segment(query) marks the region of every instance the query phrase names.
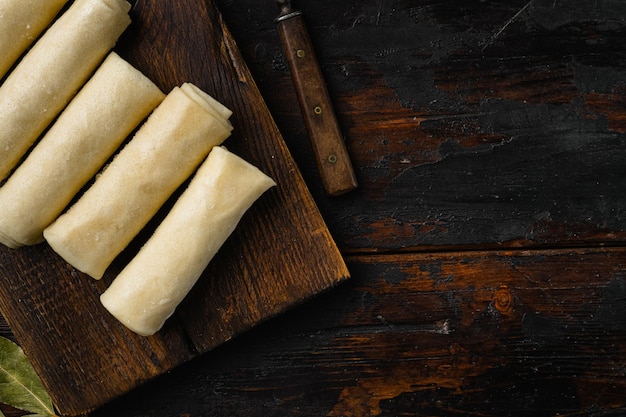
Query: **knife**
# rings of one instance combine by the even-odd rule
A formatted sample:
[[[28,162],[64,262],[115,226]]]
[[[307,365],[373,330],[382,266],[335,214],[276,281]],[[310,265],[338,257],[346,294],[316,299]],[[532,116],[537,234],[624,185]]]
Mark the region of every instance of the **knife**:
[[[281,14],[275,19],[293,81],[316,160],[321,179],[326,192],[330,196],[337,196],[355,189],[358,185],[351,161],[332,105],[325,81],[311,43],[301,11],[293,8],[289,0],[276,0]]]

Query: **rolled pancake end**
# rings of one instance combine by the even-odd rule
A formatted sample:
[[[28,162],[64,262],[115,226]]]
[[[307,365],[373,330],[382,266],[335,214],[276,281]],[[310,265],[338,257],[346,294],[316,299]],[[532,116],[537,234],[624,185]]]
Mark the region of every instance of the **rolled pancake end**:
[[[0,232],[0,242],[1,244],[13,249],[23,246],[24,246],[24,244],[15,240],[11,237],[1,231]]]
[[[96,267],[91,263],[85,260],[85,258],[78,252],[71,250],[71,234],[67,234],[67,230],[61,230],[57,228],[49,228],[51,227],[45,229],[43,233],[45,239],[56,253],[61,256],[64,260],[78,270],[98,280],[102,278],[104,274],[104,269]],[[97,241],[97,237],[93,239]]]

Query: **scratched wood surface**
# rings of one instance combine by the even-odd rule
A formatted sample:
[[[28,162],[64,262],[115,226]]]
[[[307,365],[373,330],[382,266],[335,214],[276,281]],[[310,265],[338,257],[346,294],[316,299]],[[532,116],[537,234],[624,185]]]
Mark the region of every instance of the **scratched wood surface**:
[[[341,1],[320,0],[299,4],[307,15],[348,141],[362,189],[348,201],[317,199],[344,251],[424,249],[443,246],[470,247],[581,245],[624,241],[626,149],[623,145],[626,74],[624,41],[626,4],[619,1],[588,2],[583,0],[553,1]],[[297,111],[284,97],[291,87],[272,28],[270,6],[223,1],[225,12],[232,11],[231,23],[245,22],[233,29],[277,119],[315,191],[319,188]]]
[[[352,279],[337,288],[249,332],[96,412],[93,416],[404,416],[621,416],[626,414],[626,98],[626,5],[623,1],[543,0],[477,1],[447,0],[314,0],[294,2],[305,14],[361,186],[356,192],[339,198],[327,198],[323,192],[273,20],[278,11],[272,1],[220,0],[216,1],[348,265]]]
[[[259,328],[150,387],[137,391],[127,400],[106,408],[96,415],[141,416],[145,415],[236,416],[490,416],[623,415],[625,408],[626,305],[625,250],[595,250],[507,252],[472,252],[436,254],[349,256],[349,265],[354,277],[341,287]]]

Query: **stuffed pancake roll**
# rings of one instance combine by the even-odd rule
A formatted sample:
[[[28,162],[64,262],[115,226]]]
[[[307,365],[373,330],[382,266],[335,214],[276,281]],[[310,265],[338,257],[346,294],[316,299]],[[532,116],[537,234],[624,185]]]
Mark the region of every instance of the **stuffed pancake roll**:
[[[233,231],[249,207],[267,190],[276,184],[273,180],[251,164],[221,147],[215,147],[170,211],[144,246],[101,296],[101,301],[105,308],[123,324],[136,333],[147,336],[157,332],[194,285],[216,253]]]
[[[69,102],[75,94],[89,78],[117,41],[119,37],[130,23],[129,10],[131,5],[123,0],[76,0],[66,12],[61,15],[36,43],[12,71],[0,87],[0,179],[4,179],[18,163],[32,145]]]
[[[43,230],[56,219],[85,184],[90,180],[131,133],[166,96],[155,84],[115,53],[111,53],[93,76],[80,91],[25,160],[17,169],[0,190],[0,242],[10,247],[40,243],[43,239]]]

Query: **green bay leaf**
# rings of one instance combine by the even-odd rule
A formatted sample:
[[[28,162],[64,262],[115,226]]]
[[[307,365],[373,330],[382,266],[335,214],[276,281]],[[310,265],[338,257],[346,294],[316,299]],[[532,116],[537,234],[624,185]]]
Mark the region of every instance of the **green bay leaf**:
[[[16,344],[10,340],[0,336],[0,402],[36,415],[47,416],[55,416],[52,402],[42,383],[22,349]]]

